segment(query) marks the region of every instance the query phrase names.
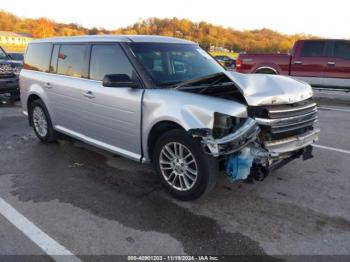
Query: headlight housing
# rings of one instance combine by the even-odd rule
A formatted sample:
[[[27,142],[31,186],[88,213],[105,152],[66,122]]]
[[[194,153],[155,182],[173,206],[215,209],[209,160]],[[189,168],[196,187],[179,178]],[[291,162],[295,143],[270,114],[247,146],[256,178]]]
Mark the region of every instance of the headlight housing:
[[[238,127],[241,120],[242,119],[238,118],[228,115],[220,113],[215,112],[214,115],[213,135],[214,138],[220,138],[225,136],[231,133]]]

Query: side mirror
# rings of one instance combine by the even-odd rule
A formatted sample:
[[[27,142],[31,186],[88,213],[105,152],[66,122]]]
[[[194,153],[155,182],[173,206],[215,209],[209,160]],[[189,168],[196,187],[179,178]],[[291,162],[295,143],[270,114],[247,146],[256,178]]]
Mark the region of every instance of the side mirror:
[[[108,74],[104,76],[103,82],[103,86],[108,87],[129,87],[134,88],[138,87],[138,84],[129,77],[128,75],[124,74]]]

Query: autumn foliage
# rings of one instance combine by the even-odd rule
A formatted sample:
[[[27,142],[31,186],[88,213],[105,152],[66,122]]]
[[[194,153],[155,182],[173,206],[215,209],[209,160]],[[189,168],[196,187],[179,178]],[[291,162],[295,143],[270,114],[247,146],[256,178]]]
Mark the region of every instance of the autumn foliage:
[[[300,39],[313,38],[313,36],[301,34],[293,35],[286,35],[267,29],[263,29],[248,31],[241,31],[221,26],[217,26],[206,22],[193,22],[187,19],[176,19],[178,18],[166,19],[152,18],[141,20],[130,26],[113,30],[108,30],[101,28],[95,28],[89,29],[74,23],[68,24],[58,23],[45,18],[33,19],[20,18],[10,13],[4,11],[0,11],[0,31],[11,31],[31,34],[35,38],[41,38],[55,36],[67,36],[92,34],[138,34],[159,35],[172,36],[187,39],[198,43],[203,47],[208,49],[212,46],[225,48],[237,52],[245,51],[252,52],[288,52],[296,40]]]

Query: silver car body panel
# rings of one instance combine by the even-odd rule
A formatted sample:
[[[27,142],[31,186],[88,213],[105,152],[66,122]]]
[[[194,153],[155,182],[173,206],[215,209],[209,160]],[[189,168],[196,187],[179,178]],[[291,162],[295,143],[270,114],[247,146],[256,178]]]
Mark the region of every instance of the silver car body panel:
[[[63,133],[81,140],[85,142],[138,161],[141,159],[140,133],[141,131],[141,105],[142,89],[122,88],[113,88],[103,87],[101,81],[97,81],[27,70],[22,70],[20,79],[21,89],[21,98],[24,114],[27,114],[27,102],[29,95],[33,94],[39,96],[45,104],[49,112],[54,128]],[[85,96],[87,91],[91,91],[95,95],[94,99]]]
[[[160,36],[140,35],[92,35],[88,36],[84,36],[62,37],[57,37],[41,39],[35,40],[30,43],[53,43],[51,42],[60,43],[70,43],[91,42],[130,42],[140,42],[147,43],[145,42],[156,43],[168,43],[191,44],[196,44],[194,42],[182,39],[171,37]]]
[[[313,93],[311,86],[307,83],[284,76],[260,74],[243,74],[231,71],[227,71],[226,74],[236,85],[240,90],[247,102],[251,106],[273,105],[284,104],[290,104],[302,101],[312,97]]]
[[[264,146],[268,151],[270,155],[279,155],[300,149],[310,145],[314,143],[318,140],[320,129],[316,128],[315,129],[304,134],[303,135],[295,136],[284,139],[272,141],[267,142],[267,141],[264,142]]]
[[[147,89],[145,92],[143,102],[142,137],[144,152],[144,157],[143,161],[149,161],[150,157],[147,150],[148,146],[148,138],[153,127],[157,124],[164,121],[170,121],[175,123],[182,127],[187,131],[194,129],[206,128],[211,129],[213,128],[214,115],[215,112],[242,118],[246,118],[247,116],[246,106],[241,103],[224,99],[206,96],[170,89]]]

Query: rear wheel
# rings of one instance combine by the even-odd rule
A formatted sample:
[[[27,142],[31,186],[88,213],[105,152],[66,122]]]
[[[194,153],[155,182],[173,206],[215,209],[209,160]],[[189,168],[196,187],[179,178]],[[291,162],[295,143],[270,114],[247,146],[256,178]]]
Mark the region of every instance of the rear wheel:
[[[160,137],[156,143],[153,155],[153,163],[162,183],[165,187],[175,198],[186,201],[187,200],[193,200],[210,191],[215,186],[218,170],[218,163],[216,159],[204,153],[200,143],[191,136],[181,129],[175,129],[165,133]]]
[[[32,124],[34,131],[39,139],[44,142],[51,142],[55,141],[57,137],[57,133],[56,132],[53,128],[51,121],[51,119],[44,103],[40,100],[34,100],[30,105],[29,115],[31,124]]]

